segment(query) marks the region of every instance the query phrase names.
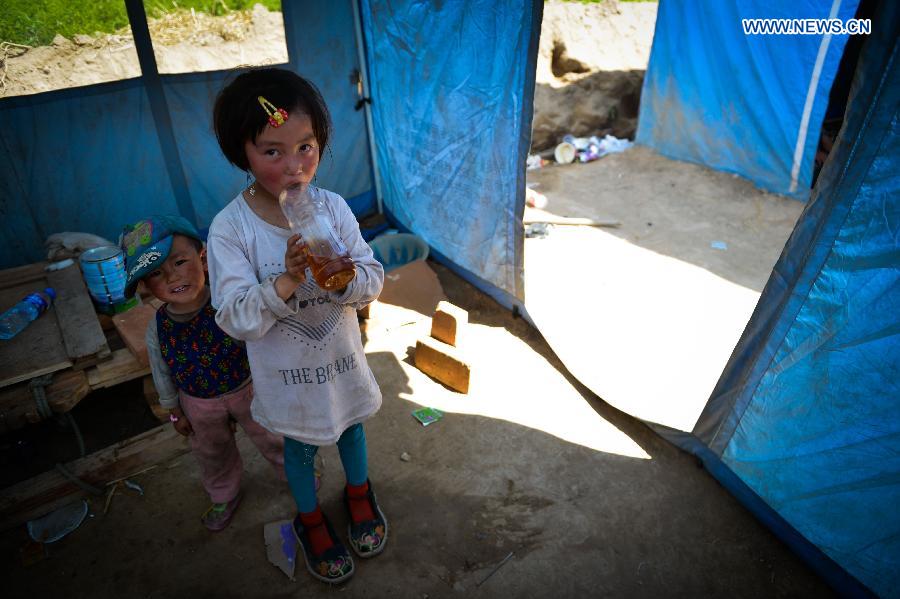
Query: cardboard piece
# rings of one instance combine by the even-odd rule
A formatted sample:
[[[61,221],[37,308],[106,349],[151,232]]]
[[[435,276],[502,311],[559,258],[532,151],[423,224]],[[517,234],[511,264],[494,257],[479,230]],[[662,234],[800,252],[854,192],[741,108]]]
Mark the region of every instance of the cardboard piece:
[[[435,272],[426,261],[417,260],[386,273],[383,289],[378,299],[369,306],[367,326],[389,329],[430,318],[440,301],[447,299]]]
[[[295,568],[299,546],[292,530],[292,520],[288,519],[269,523],[264,526],[264,538],[268,560],[282,571],[290,580],[295,581]]]

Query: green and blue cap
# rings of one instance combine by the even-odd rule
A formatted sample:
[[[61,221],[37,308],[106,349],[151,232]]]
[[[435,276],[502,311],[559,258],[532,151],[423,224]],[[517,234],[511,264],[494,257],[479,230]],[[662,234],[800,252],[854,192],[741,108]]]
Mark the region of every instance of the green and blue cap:
[[[201,235],[193,225],[183,217],[174,215],[154,215],[124,227],[119,240],[119,245],[125,255],[126,283],[126,296],[132,296],[139,281],[151,272],[161,267],[170,254],[174,234],[180,234],[203,242]]]

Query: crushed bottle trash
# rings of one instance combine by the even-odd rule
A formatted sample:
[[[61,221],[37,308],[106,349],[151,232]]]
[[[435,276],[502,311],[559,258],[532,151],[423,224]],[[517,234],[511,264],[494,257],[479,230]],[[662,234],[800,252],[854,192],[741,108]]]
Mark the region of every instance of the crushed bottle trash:
[[[526,188],[526,205],[533,208],[542,209],[546,207],[548,203],[548,200],[546,196],[530,188]]]
[[[142,487],[138,484],[127,479],[126,478],[123,482],[126,487],[133,490],[138,492],[140,496],[144,496],[144,491]]]
[[[537,155],[528,155],[526,161],[526,170],[534,170],[542,168],[546,164],[546,160],[544,160],[541,156]]]
[[[593,161],[612,153],[620,153],[632,147],[634,143],[627,139],[620,139],[608,134],[601,138],[596,136],[586,137],[575,137],[570,134],[563,137],[562,143],[557,146],[557,151],[561,153],[557,157],[557,162],[563,163],[560,158],[567,162],[572,162],[576,159],[583,163]]]
[[[577,149],[571,142],[564,141],[557,145],[554,151],[554,158],[558,164],[568,164],[573,162],[577,154]]]
[[[541,222],[526,224],[524,232],[526,238],[537,238],[539,239],[548,237],[553,228],[552,224]]]

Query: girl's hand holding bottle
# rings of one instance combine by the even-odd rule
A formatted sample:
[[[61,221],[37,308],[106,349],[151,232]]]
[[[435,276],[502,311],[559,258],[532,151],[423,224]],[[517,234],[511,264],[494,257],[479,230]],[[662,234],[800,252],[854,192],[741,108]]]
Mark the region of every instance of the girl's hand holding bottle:
[[[286,272],[290,277],[296,281],[297,285],[302,284],[306,279],[306,270],[308,266],[306,247],[305,244],[300,242],[301,238],[299,234],[294,234],[287,240],[287,247],[285,255],[285,264]]]
[[[293,294],[297,287],[306,280],[306,276],[305,272],[308,266],[305,244],[300,243],[300,234],[294,234],[287,240],[287,244],[284,261],[285,267],[285,273],[277,278],[275,284],[276,292],[282,300],[286,300]]]
[[[355,278],[356,272],[354,263],[343,241],[337,233],[331,215],[326,206],[324,192],[306,182],[289,186],[280,193],[278,201],[292,231],[303,236],[304,240],[303,249],[304,257],[318,286],[327,291],[337,291],[345,288]]]

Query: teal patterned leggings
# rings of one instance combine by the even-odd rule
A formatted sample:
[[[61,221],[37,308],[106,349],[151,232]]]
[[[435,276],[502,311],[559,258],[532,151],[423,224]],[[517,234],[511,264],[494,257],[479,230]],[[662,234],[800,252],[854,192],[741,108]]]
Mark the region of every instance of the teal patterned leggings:
[[[284,450],[284,467],[289,486],[299,511],[303,513],[314,511],[317,505],[315,482],[314,462],[318,447],[285,437]],[[363,485],[367,480],[367,448],[365,435],[362,424],[355,424],[344,431],[337,442],[337,445],[348,483],[352,485]]]

